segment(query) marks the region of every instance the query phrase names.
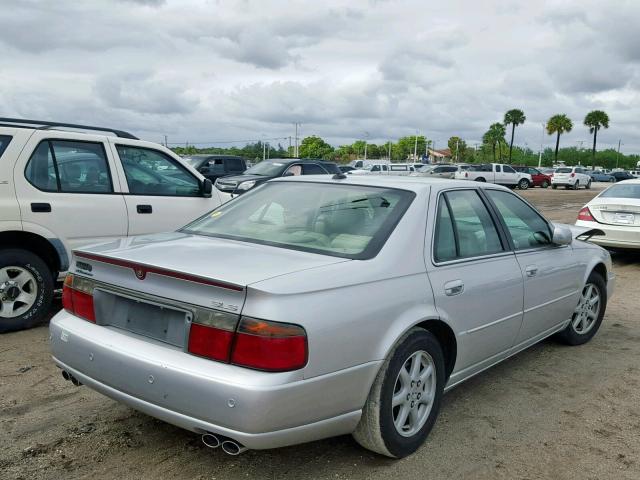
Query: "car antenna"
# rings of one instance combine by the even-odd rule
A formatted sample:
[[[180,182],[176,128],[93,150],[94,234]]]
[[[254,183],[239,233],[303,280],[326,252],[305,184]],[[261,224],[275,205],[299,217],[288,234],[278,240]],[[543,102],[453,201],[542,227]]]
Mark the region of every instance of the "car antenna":
[[[340,180],[345,179],[347,178],[347,174],[346,176],[343,172],[341,172],[333,175],[332,179],[336,180]]]

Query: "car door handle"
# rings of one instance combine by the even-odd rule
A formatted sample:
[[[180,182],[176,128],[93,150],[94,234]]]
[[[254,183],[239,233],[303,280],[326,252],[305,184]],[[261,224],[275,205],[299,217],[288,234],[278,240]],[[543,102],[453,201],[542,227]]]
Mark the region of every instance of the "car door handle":
[[[31,211],[37,213],[47,213],[52,211],[51,206],[51,204],[47,203],[31,203]]]
[[[137,213],[142,214],[151,214],[152,212],[152,205],[137,205]]]
[[[534,265],[529,265],[531,266],[527,266],[525,270],[527,278],[528,277],[533,277],[537,275],[538,271],[538,267]]]
[[[460,280],[453,280],[455,281],[450,281],[444,284],[445,295],[450,296],[454,296],[460,294],[464,291],[464,283]]]

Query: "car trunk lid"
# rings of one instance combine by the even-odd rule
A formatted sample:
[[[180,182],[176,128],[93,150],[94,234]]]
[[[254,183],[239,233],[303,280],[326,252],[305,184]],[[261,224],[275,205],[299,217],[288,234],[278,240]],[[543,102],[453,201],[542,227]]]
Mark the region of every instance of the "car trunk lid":
[[[635,227],[640,227],[640,199],[618,198],[596,198],[588,207],[596,221],[604,224]]]

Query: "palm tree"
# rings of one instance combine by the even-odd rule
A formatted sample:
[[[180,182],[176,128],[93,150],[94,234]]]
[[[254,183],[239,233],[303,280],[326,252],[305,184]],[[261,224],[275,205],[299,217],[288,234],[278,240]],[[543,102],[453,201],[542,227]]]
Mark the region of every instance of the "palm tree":
[[[504,118],[504,125],[507,126],[511,124],[512,128],[510,145],[509,146],[509,163],[513,162],[512,161],[512,150],[514,139],[515,127],[524,123],[526,119],[523,111],[518,109],[513,109],[506,112]]]
[[[588,113],[585,117],[584,121],[584,125],[589,127],[589,130],[593,135],[592,166],[595,166],[596,140],[598,131],[601,127],[607,129],[609,126],[609,118],[606,112],[599,110],[595,110]]]
[[[546,130],[549,135],[556,133],[557,135],[555,151],[555,161],[557,162],[558,153],[560,136],[563,133],[569,132],[572,130],[573,126],[571,119],[568,118],[566,114],[556,114],[549,119],[546,125]]]
[[[490,126],[488,131],[483,135],[483,143],[492,145],[493,159],[495,163],[496,157],[496,145],[499,145],[501,141],[504,141],[504,137],[506,133],[506,130],[504,125],[500,123],[495,123]]]

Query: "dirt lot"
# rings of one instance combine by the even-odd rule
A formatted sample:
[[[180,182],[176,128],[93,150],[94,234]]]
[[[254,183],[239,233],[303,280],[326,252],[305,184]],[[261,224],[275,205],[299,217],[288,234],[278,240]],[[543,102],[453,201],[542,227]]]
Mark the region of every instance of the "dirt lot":
[[[618,286],[599,334],[588,345],[571,348],[547,341],[472,379],[446,395],[441,415],[427,443],[414,455],[401,461],[386,460],[362,449],[348,436],[272,451],[250,451],[237,458],[204,447],[197,436],[151,418],[116,403],[84,387],[77,388],[64,381],[48,356],[48,330],[45,326],[0,337],[0,479],[81,478],[195,478],[199,479],[306,478],[534,479],[640,479],[640,316],[637,309],[640,296],[640,255],[614,255]],[[552,220],[574,222],[578,210],[596,191],[534,190],[523,193]]]

